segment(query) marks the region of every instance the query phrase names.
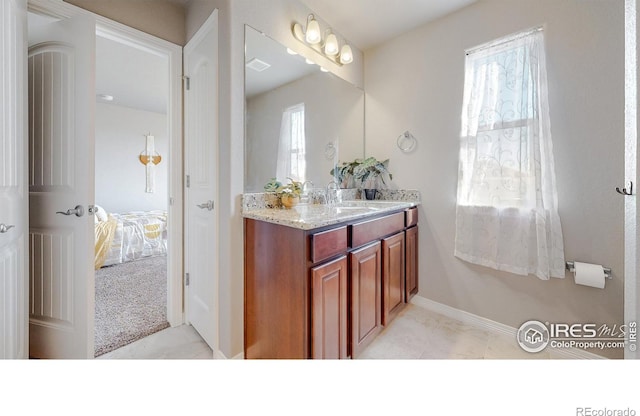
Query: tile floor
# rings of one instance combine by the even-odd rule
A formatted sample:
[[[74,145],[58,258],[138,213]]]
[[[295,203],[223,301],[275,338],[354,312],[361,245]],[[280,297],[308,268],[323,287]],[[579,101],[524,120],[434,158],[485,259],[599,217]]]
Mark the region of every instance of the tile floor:
[[[478,328],[433,312],[413,304],[409,304],[399,314],[389,326],[385,328],[365,351],[361,354],[360,359],[540,359],[557,358],[552,351],[545,350],[536,354],[527,353],[520,348],[513,337],[494,333]],[[161,331],[148,337],[101,356],[97,359],[213,359],[212,351],[191,326],[184,325]]]
[[[166,329],[153,334],[147,337],[110,352],[97,357],[97,359],[212,359],[214,355],[210,347],[206,344],[195,330],[190,325],[182,325],[180,326]]]

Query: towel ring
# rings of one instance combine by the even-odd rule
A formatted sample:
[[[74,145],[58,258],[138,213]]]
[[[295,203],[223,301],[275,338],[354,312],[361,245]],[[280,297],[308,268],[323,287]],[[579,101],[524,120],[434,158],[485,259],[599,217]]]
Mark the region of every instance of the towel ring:
[[[325,147],[325,155],[326,159],[331,160],[335,157],[337,151],[335,145],[331,142],[329,143],[327,143]]]
[[[416,148],[417,144],[417,140],[409,131],[406,131],[397,138],[397,145],[400,150],[405,153],[410,153]]]

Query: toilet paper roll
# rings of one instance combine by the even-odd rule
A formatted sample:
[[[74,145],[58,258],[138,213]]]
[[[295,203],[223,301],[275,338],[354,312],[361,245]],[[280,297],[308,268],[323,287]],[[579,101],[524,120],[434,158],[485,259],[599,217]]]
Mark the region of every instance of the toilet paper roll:
[[[602,265],[593,264],[577,262],[574,262],[575,272],[575,283],[578,284],[594,287],[602,289],[605,285],[605,273]]]

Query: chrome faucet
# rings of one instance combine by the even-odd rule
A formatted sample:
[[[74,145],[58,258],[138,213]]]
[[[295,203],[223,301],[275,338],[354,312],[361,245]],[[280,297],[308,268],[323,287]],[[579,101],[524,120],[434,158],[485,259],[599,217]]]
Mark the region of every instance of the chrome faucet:
[[[309,200],[309,191],[313,191],[313,182],[309,180],[308,180],[304,182],[303,182],[301,187],[302,189],[301,202],[308,202]],[[306,189],[307,185],[311,185],[310,186],[309,190]]]
[[[328,183],[328,184],[326,188],[326,200],[328,205],[331,205],[335,203],[340,202],[340,190],[339,192],[340,187],[339,183],[337,181],[333,180]]]

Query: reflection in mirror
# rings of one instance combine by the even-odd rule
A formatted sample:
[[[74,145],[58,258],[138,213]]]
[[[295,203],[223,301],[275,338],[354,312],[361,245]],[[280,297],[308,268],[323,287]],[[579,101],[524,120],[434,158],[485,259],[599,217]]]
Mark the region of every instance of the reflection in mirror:
[[[364,153],[364,92],[346,81],[330,73],[321,71],[318,65],[305,63],[305,58],[287,53],[287,48],[250,27],[245,25],[245,136],[245,192],[263,192],[264,185],[274,177],[286,184],[288,177],[304,182],[311,181],[316,188],[325,187],[334,178],[329,174],[335,165],[358,158],[362,158]]]

